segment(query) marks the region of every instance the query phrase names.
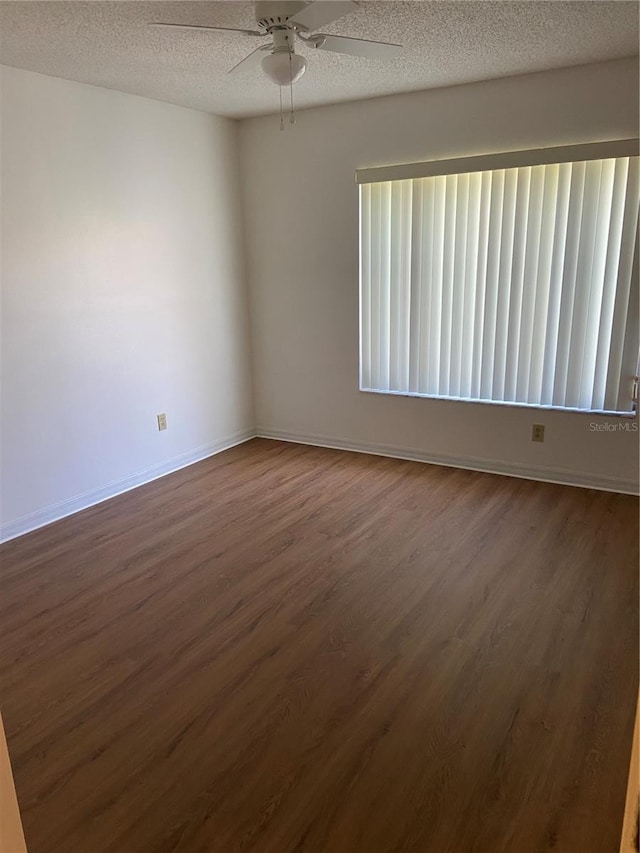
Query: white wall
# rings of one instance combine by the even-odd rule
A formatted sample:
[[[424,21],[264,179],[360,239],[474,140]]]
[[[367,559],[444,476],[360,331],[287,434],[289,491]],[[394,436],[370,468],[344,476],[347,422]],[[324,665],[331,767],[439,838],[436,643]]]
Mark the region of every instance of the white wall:
[[[137,97],[6,68],[1,79],[2,300],[0,453],[2,497],[0,538],[7,538],[209,454],[251,434],[256,420],[260,433],[632,490],[637,470],[637,432],[592,431],[590,416],[362,394],[358,390],[358,229],[355,168],[407,161],[633,136],[638,132],[638,64],[624,61],[311,110],[299,113],[297,126],[280,133],[276,116],[237,123]],[[250,267],[252,335],[248,334],[244,260],[246,244]],[[545,444],[530,443],[531,422],[546,423]],[[167,411],[169,430],[158,433],[154,415]],[[243,244],[239,189],[242,174],[246,236]],[[253,347],[256,410],[253,415],[250,352]]]
[[[2,69],[2,446],[2,533],[8,537],[198,458],[251,433],[253,421],[236,122],[124,94],[7,68]],[[166,411],[169,429],[158,433],[155,417]]]
[[[638,467],[638,432],[593,430],[591,423],[607,421],[587,415],[367,394],[358,391],[358,196],[353,174],[357,168],[521,149],[632,137],[638,134],[638,59],[619,61],[309,110],[298,113],[296,127],[280,132],[277,116],[241,122],[242,181],[248,246],[256,411],[258,433],[343,446],[375,449],[416,457],[605,487],[633,489]],[[545,444],[530,441],[533,421],[546,424]]]

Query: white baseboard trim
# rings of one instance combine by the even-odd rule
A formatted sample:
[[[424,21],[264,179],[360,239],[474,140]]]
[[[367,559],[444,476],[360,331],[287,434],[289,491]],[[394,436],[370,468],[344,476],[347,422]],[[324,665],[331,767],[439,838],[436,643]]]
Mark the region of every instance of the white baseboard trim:
[[[257,437],[376,455],[445,466],[553,483],[635,495],[639,494],[638,481],[595,474],[584,474],[563,469],[547,468],[521,463],[507,463],[502,461],[463,456],[452,456],[405,447],[365,442],[355,442],[321,435],[293,433],[267,427],[258,427],[256,431]]]
[[[0,526],[0,542],[6,542],[131,490],[210,457],[254,438],[256,434],[254,429],[246,429],[178,455],[120,480],[111,482],[99,488],[88,491],[24,516]]]
[[[401,446],[352,441],[309,433],[293,433],[267,427],[240,431],[149,467],[128,477],[80,494],[0,526],[0,544],[18,537],[217,454],[256,437],[382,456],[553,483],[635,495],[639,493],[637,481],[594,474],[584,474],[563,469],[550,469],[519,463],[510,463],[464,456],[449,456]]]

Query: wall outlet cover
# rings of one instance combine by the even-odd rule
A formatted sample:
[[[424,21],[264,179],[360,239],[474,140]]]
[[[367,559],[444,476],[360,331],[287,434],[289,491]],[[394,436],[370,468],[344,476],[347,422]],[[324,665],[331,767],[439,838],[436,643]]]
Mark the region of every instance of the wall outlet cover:
[[[545,425],[541,424],[533,424],[532,429],[532,433],[531,440],[535,442],[544,442]]]

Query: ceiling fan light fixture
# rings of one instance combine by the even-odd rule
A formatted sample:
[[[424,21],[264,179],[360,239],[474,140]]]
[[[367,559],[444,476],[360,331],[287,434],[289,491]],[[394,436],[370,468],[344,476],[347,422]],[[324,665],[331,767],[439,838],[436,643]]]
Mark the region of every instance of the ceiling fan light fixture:
[[[279,86],[288,86],[299,80],[306,70],[307,64],[306,59],[301,55],[287,51],[274,53],[267,56],[262,59],[261,67],[265,75],[274,83]]]

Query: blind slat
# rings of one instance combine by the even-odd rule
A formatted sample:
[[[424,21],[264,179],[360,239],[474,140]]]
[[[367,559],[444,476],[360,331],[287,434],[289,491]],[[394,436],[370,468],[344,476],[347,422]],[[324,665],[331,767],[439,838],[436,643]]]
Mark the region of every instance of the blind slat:
[[[517,400],[516,389],[517,369],[518,365],[525,271],[526,251],[530,206],[531,168],[515,169],[517,178],[515,220],[511,273],[505,380],[504,399],[510,401]]]
[[[480,399],[493,399],[495,350],[497,322],[500,260],[502,251],[502,229],[505,181],[505,170],[500,170],[492,174],[487,255],[487,278],[485,296],[484,326],[480,386]]]
[[[594,161],[586,164],[584,189],[577,257],[576,276],[570,334],[569,355],[567,369],[567,380],[565,398],[565,406],[580,408],[584,396],[581,381],[586,340],[590,290],[589,286],[593,267],[594,249],[601,183],[602,167],[601,161]]]
[[[478,251],[474,316],[473,348],[471,354],[471,368],[472,372],[470,396],[476,398],[481,395],[483,365],[484,327],[488,320],[485,316],[485,307],[488,301],[487,292],[487,286],[489,271],[490,216],[493,179],[493,173],[485,172],[482,176],[480,194],[478,241]]]
[[[630,301],[633,297],[633,291],[638,289],[637,263],[638,259],[637,233],[638,225],[638,205],[637,200],[640,189],[639,158],[631,158],[629,168],[624,217],[621,241],[620,260],[613,314],[609,364],[605,395],[605,406],[614,409],[619,405],[620,387],[624,369],[623,357]]]
[[[563,276],[566,254],[568,231],[571,188],[573,180],[573,164],[559,164],[558,172],[557,198],[549,288],[549,296],[545,326],[545,346],[543,355],[541,405],[553,405],[558,351],[558,337],[560,330],[560,318],[562,306]]]
[[[422,319],[423,287],[424,276],[422,264],[423,250],[423,241],[425,237],[425,229],[422,215],[424,182],[419,180],[413,182],[412,200],[411,231],[410,280],[410,308],[409,333],[410,337],[407,343],[409,347],[409,391],[416,394],[419,390],[420,368],[420,354],[423,348],[421,323]],[[414,345],[410,346],[412,340]]]
[[[585,163],[576,163],[572,169],[564,261],[561,286],[560,305],[556,346],[553,395],[552,404],[564,407],[567,403],[567,384],[576,283],[585,179]]]
[[[624,220],[627,183],[629,172],[629,158],[619,158],[615,162],[607,254],[605,265],[597,350],[595,359],[594,376],[593,405],[597,408],[605,408],[606,383],[613,326],[613,321],[620,260],[622,233]]]
[[[466,268],[468,259],[467,250],[467,237],[469,225],[469,175],[459,175],[457,182],[455,204],[455,229],[453,237],[453,275],[451,285],[451,339],[450,348],[451,352],[449,380],[449,396],[460,397],[461,389],[462,347],[464,327],[465,291]]]
[[[380,275],[383,223],[381,213],[381,185],[373,185],[371,189],[370,199],[371,207],[371,213],[370,217],[371,227],[370,285],[369,305],[370,309],[369,325],[370,335],[370,356],[369,371],[371,378],[371,387],[375,389],[381,389],[380,378],[380,296]]]
[[[547,346],[548,317],[550,312],[552,292],[552,280],[554,253],[554,238],[560,201],[559,192],[560,167],[556,165],[544,169],[536,278],[536,287],[529,341],[530,361],[528,372],[528,384],[524,399],[537,404],[543,404],[544,357]]]
[[[401,290],[400,311],[398,325],[398,357],[401,362],[400,377],[400,383],[403,391],[409,391],[410,357],[411,287],[411,248],[412,230],[411,226],[413,185],[412,181],[404,181],[403,186],[402,203]]]
[[[460,395],[464,397],[470,397],[472,393],[476,298],[476,289],[478,285],[478,264],[480,233],[480,228],[482,176],[479,172],[470,176],[469,183],[467,240],[465,249],[466,259],[464,284],[460,379]]]
[[[422,337],[418,343],[419,355],[419,382],[414,390],[421,392],[425,383],[428,394],[430,387],[430,376],[433,368],[430,356],[431,352],[429,344],[435,338],[435,331],[433,327],[430,307],[434,278],[432,270],[434,245],[434,187],[432,183],[420,181],[422,192],[419,200],[420,208],[420,216],[424,224],[424,231],[422,239],[422,253],[421,260],[425,273],[424,284],[421,295],[420,314],[420,324]]]
[[[498,299],[497,304],[493,378],[492,383],[493,388],[492,399],[504,402],[508,351],[508,337],[510,298],[511,294],[510,284],[512,276],[514,240],[516,220],[517,177],[516,170],[508,170],[505,176],[504,195],[502,210],[501,248],[499,266],[497,290]]]
[[[604,292],[605,278],[605,270],[608,252],[614,186],[615,160],[602,161],[593,246],[591,262],[591,274],[588,280],[588,302],[585,333],[581,362],[581,376],[579,381],[580,395],[580,408],[594,408],[596,362],[598,351],[598,339]]]
[[[360,334],[360,387],[369,388],[373,387],[371,372],[371,259],[372,255],[371,238],[371,189],[370,184],[362,187],[360,195]]]
[[[538,290],[543,290],[546,284],[540,274],[541,237],[543,214],[545,179],[546,171],[544,166],[538,166],[531,170],[529,197],[529,209],[526,242],[520,317],[519,346],[517,363],[516,384],[514,395],[517,402],[525,402],[529,399],[531,366],[538,343],[533,334]]]
[[[420,388],[424,393],[437,394],[441,393],[440,379],[441,373],[444,261],[446,214],[445,216],[446,178],[438,177],[432,183],[428,181],[432,229],[430,236],[431,248],[431,263],[428,268],[431,274],[430,291],[430,301],[424,300],[424,318],[422,326],[427,337],[421,344],[428,352],[428,371],[424,375],[424,385]]]
[[[457,175],[446,176],[445,183],[443,244],[442,304],[440,322],[441,355],[439,377],[439,394],[445,396],[451,396],[450,385],[453,297],[453,289],[455,277],[455,239],[457,188]]]

